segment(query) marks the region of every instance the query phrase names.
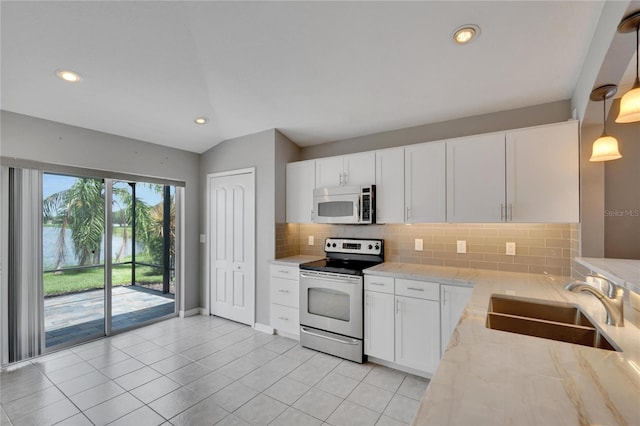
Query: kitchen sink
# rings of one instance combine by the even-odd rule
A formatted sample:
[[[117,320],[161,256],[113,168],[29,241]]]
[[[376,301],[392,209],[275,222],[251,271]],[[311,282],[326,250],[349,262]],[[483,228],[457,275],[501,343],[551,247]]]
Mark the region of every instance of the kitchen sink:
[[[619,347],[601,330],[579,306],[565,303],[493,294],[490,299],[486,322],[487,328],[587,346],[613,351],[622,351]]]

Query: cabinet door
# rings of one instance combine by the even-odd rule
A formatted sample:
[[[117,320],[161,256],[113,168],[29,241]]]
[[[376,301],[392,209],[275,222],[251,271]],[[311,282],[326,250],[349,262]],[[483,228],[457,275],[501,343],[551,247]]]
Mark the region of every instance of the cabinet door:
[[[315,160],[309,160],[300,162],[288,163],[286,167],[286,221],[289,223],[295,222],[300,223],[311,223],[312,219],[313,201],[313,190],[315,187]]]
[[[475,136],[447,141],[447,222],[501,222],[505,220],[505,139],[504,134]]]
[[[395,351],[395,359],[398,364],[429,373],[435,373],[440,357],[440,303],[435,301],[400,296],[396,296],[395,336],[396,340]]]
[[[318,188],[342,186],[344,181],[343,172],[343,156],[338,156],[336,157],[332,157],[317,159],[315,168],[316,172],[315,187]]]
[[[579,222],[579,154],[578,121],[556,124],[509,132],[506,136],[507,176],[507,212],[508,220],[514,222],[546,222],[575,223]]]
[[[438,141],[405,147],[405,223],[446,222],[446,146],[444,141]]]
[[[442,354],[446,350],[448,343],[470,297],[472,292],[472,288],[468,287],[459,286],[441,285],[441,342]]]
[[[404,148],[397,148],[395,149],[377,151],[375,154],[376,160],[376,164],[375,168],[376,176],[375,182],[376,186],[376,219],[377,223],[404,223]]]
[[[367,291],[365,292],[364,353],[374,357],[392,362],[394,361],[394,295],[392,294]]]
[[[374,183],[376,178],[375,171],[375,152],[366,152],[357,154],[343,156],[343,184],[348,186],[359,185],[370,185]]]

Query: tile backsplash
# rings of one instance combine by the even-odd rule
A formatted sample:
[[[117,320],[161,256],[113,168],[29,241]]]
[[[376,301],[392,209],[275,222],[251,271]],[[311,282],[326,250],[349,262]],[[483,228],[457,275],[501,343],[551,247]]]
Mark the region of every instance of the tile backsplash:
[[[385,260],[394,262],[430,264],[435,265],[521,272],[542,273],[570,276],[572,271],[572,259],[579,254],[579,224],[452,224],[444,224],[380,225],[327,225],[305,224],[276,224],[276,258],[298,255],[323,255],[323,242],[326,237],[380,238],[385,240]],[[516,256],[505,255],[505,242],[516,242]],[[466,241],[466,254],[456,254],[456,243],[459,239]],[[415,251],[414,239],[423,239],[423,251]],[[314,246],[308,245],[308,236],[314,236]]]

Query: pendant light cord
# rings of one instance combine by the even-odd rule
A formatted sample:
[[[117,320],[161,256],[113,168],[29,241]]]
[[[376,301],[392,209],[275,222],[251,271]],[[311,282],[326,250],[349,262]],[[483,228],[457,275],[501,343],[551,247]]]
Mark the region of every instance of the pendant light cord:
[[[607,94],[603,95],[603,131],[602,136],[606,136],[607,135],[606,128],[606,121],[607,123],[606,114],[606,95]]]

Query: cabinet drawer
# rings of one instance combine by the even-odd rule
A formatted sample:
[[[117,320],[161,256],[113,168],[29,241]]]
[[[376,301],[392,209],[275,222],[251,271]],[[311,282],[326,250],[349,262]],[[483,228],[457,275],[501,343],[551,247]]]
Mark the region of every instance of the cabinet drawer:
[[[403,279],[395,279],[395,294],[398,295],[438,301],[440,300],[440,285],[437,283]]]
[[[299,313],[298,309],[293,308],[276,304],[270,304],[270,313],[271,325],[274,329],[286,332],[292,334],[299,335]]]
[[[299,281],[297,280],[285,279],[277,277],[271,277],[270,286],[271,303],[274,303],[291,307],[298,309],[299,304]]]
[[[373,291],[394,294],[394,277],[386,277],[366,274],[364,281],[364,289],[367,291]]]
[[[299,266],[286,266],[275,264],[270,264],[270,277],[278,277],[299,280]]]

